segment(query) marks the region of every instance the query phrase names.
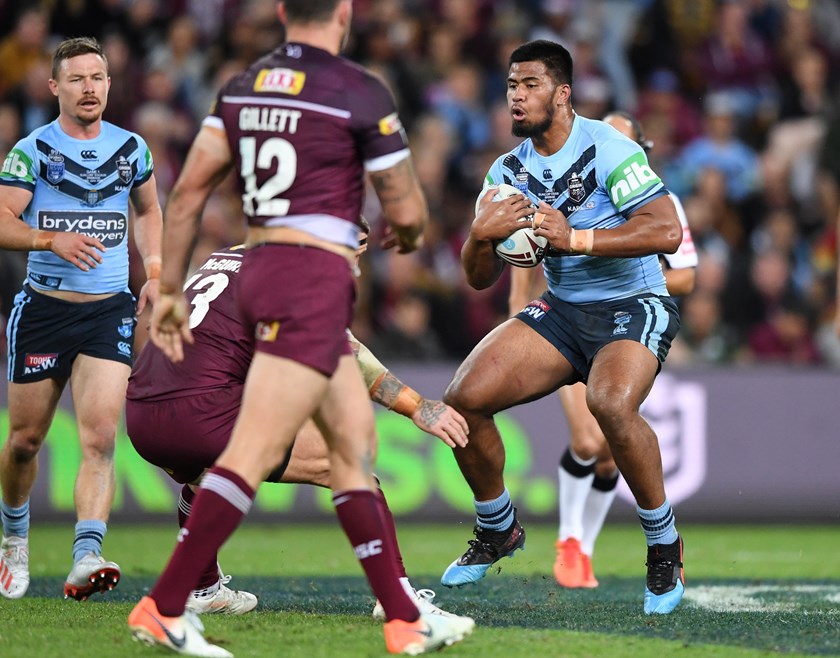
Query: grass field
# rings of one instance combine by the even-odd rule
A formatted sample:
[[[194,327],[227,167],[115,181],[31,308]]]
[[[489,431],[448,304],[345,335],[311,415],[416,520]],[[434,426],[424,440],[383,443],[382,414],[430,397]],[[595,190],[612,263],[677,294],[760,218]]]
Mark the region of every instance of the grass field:
[[[402,524],[398,532],[412,584],[437,590],[440,607],[476,618],[476,633],[443,654],[451,657],[516,658],[620,656],[632,658],[677,657],[840,655],[840,527],[681,526],[686,544],[687,593],[683,603],[673,615],[651,618],[642,613],[644,546],[641,531],[635,526],[607,526],[596,550],[595,571],[602,585],[595,590],[563,591],[551,577],[555,527],[527,525],[526,551],[501,561],[481,583],[451,591],[438,584],[443,568],[466,548],[470,527],[454,524],[433,526]],[[268,526],[246,523],[225,547],[220,563],[234,578],[230,585],[260,594],[259,611],[240,618],[204,617],[208,637],[241,657],[361,658],[385,656],[380,624],[370,618],[373,599],[338,525]],[[132,642],[125,623],[130,608],[153,583],[171,551],[175,532],[171,527],[112,525],[106,538],[106,557],[121,564],[124,576],[117,590],[84,603],[61,600],[61,589],[69,564],[72,524],[60,526],[35,525],[30,537],[32,584],[24,600],[0,600],[0,655],[4,658],[54,656],[73,658],[169,655]]]

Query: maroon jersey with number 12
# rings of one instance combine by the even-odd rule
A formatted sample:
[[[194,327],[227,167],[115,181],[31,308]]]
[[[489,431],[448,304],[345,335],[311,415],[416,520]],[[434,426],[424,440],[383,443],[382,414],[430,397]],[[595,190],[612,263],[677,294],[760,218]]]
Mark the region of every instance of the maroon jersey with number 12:
[[[357,227],[364,195],[364,170],[383,170],[410,156],[391,92],[378,77],[353,62],[308,45],[289,43],[262,58],[229,81],[219,93],[210,115],[203,124],[224,129],[233,155],[245,214],[251,226],[290,226],[311,232],[316,236],[356,248],[358,232]]]

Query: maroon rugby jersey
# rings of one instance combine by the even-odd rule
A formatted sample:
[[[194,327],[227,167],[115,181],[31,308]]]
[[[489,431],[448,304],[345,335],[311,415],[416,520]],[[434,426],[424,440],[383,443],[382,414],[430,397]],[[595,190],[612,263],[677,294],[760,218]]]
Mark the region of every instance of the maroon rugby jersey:
[[[215,252],[185,284],[186,297],[191,306],[189,323],[195,342],[191,345],[184,343],[184,360],[180,363],[174,363],[150,341],[144,346],[135,362],[129,381],[127,399],[149,401],[197,395],[209,390],[243,385],[254,350],[253,340],[240,321],[234,290],[235,282],[245,252],[238,247]]]
[[[234,158],[244,211],[251,226],[295,226],[325,238],[356,239],[356,228],[363,201],[365,166],[373,170],[390,167],[409,155],[405,135],[396,111],[393,96],[381,80],[357,64],[309,45],[289,43],[260,59],[242,73],[231,79],[221,90],[204,125],[224,127]],[[335,217],[345,222],[339,232],[325,227]]]

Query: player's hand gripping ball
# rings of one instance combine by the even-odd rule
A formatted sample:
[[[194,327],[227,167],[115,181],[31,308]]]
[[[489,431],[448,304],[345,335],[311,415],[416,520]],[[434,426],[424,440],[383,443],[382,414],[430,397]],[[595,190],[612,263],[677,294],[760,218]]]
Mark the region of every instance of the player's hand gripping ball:
[[[548,244],[547,238],[535,235],[532,226],[533,216],[531,215],[520,220],[525,226],[517,230],[506,239],[496,243],[495,250],[497,257],[514,266],[528,268],[538,265],[544,258]],[[523,194],[518,189],[508,184],[499,184],[497,194],[493,197],[493,201],[498,201],[516,194]]]

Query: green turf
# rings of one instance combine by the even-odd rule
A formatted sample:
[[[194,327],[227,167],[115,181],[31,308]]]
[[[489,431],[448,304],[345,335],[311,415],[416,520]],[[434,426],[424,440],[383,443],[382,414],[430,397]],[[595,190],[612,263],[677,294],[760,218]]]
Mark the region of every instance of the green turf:
[[[483,657],[616,656],[647,658],[658,655],[715,656],[840,655],[840,555],[837,551],[840,529],[832,527],[800,527],[684,526],[688,585],[686,601],[671,616],[651,618],[641,614],[645,551],[640,530],[634,526],[608,526],[598,544],[594,567],[602,586],[592,591],[561,591],[551,576],[555,528],[529,525],[526,551],[501,561],[487,578],[473,586],[449,590],[437,584],[441,570],[466,547],[470,526],[417,526],[402,523],[399,537],[414,586],[435,588],[441,607],[477,618],[477,631],[462,643],[446,650],[446,655]],[[261,594],[260,612],[241,618],[205,618],[209,636],[240,656],[360,657],[385,655],[380,626],[369,617],[372,599],[358,565],[337,526],[266,526],[248,523],[226,545],[221,560],[226,571],[235,575],[231,585]],[[132,604],[152,585],[174,544],[174,529],[158,526],[111,525],[106,541],[106,556],[122,564],[125,576],[116,591],[82,604],[60,600],[61,585],[68,569],[72,524],[61,526],[34,526],[31,539],[33,584],[27,597],[19,601],[0,600],[0,656],[98,656],[167,655],[132,643],[124,623]]]

